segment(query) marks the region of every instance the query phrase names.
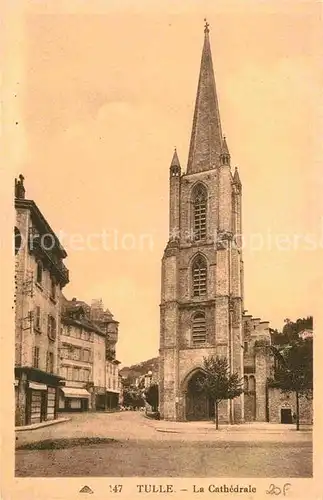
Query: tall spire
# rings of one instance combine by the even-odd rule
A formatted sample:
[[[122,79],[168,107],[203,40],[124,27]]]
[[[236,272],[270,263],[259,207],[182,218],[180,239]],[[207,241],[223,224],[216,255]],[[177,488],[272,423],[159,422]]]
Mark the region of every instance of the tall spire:
[[[180,165],[179,159],[178,157],[177,150],[175,147],[173,157],[171,162],[171,166],[175,166],[179,167]]]
[[[233,177],[233,183],[237,185],[239,187],[241,187],[241,182],[237,167],[235,167],[235,169]]]
[[[202,53],[200,70],[193,122],[188,162],[187,173],[193,173],[208,170],[220,164],[220,156],[222,148],[222,135],[219,111],[210,45],[209,34],[209,25],[205,19],[204,35],[204,44]]]
[[[179,159],[178,157],[176,148],[175,148],[173,156],[171,163],[170,170],[170,176],[173,177],[179,177],[181,174],[181,169]]]

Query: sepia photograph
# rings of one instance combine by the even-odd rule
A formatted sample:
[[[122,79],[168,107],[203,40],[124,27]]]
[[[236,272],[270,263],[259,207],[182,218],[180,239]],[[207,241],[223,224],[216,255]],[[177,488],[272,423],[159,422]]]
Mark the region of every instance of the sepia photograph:
[[[164,2],[120,0],[25,1],[11,7],[11,20],[16,19],[16,47],[11,53],[12,139],[11,169],[7,176],[13,210],[12,281],[13,285],[10,370],[12,401],[11,421],[6,423],[14,429],[14,478],[83,478],[75,492],[94,493],[90,478],[111,478],[107,494],[122,495],[122,478],[142,478],[132,492],[177,494],[172,478],[205,478],[202,486],[197,482],[181,492],[256,495],[253,479],[268,478],[266,494],[286,496],[295,479],[313,479],[314,384],[313,357],[316,349],[314,296],[321,296],[323,272],[316,265],[323,248],[323,226],[313,214],[321,202],[323,180],[317,181],[319,145],[319,101],[323,84],[320,65],[321,23],[319,2],[237,0]],[[155,482],[144,478],[169,478]]]

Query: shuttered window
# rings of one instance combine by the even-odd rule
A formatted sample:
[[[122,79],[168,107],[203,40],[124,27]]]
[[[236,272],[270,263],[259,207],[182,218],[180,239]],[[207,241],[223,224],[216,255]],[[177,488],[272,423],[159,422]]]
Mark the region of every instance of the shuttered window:
[[[54,356],[53,352],[47,352],[46,369],[47,372],[52,373],[54,372]]]
[[[33,367],[35,368],[39,368],[39,365],[40,351],[39,347],[34,347],[33,350]]]
[[[194,259],[192,269],[193,291],[193,296],[201,296],[206,295],[207,289],[207,266],[205,258],[199,255]]]
[[[195,242],[206,238],[207,231],[206,229],[207,207],[207,193],[206,188],[202,184],[198,184],[193,191],[193,230]]]
[[[203,312],[198,312],[194,315],[192,325],[192,341],[193,345],[198,345],[207,343],[206,342],[206,322],[205,313]]]
[[[48,331],[48,336],[50,340],[55,341],[56,337],[56,321],[54,317],[50,315],[48,315],[48,325],[47,323]]]
[[[40,334],[41,330],[41,310],[39,306],[36,306],[35,309],[35,316],[34,327]]]

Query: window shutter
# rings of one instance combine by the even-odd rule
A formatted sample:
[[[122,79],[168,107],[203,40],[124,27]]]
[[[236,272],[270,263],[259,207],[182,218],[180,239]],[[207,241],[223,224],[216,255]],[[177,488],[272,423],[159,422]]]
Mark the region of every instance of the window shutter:
[[[192,270],[193,292],[193,296],[201,296],[206,295],[207,289],[207,266],[206,261],[203,256],[199,255],[194,259]]]
[[[197,241],[202,240],[206,238],[206,223],[207,201],[207,193],[206,189],[202,184],[198,184],[193,191],[193,221],[194,239]]]
[[[198,345],[207,343],[206,342],[206,322],[205,313],[203,312],[198,312],[194,315],[193,319],[192,328],[192,341],[193,345]]]

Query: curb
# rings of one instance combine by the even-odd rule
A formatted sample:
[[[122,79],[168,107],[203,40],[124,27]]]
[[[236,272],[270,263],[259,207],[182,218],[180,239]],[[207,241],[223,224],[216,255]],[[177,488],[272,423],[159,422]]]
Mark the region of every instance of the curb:
[[[43,422],[26,426],[21,426],[15,427],[15,432],[22,432],[30,430],[34,430],[45,427],[69,421],[72,419],[70,418],[59,418],[61,419],[57,419],[50,421]]]
[[[169,429],[156,428],[155,430],[158,432],[164,433],[181,434],[194,434],[192,435],[199,434],[206,435],[212,433],[213,435],[213,430],[207,430],[201,429],[194,431],[181,430]]]
[[[217,431],[214,429],[203,428],[189,429],[191,430],[185,429],[178,429],[162,428],[158,427],[154,429],[158,432],[178,434],[201,434],[205,435],[209,434],[218,435],[220,432],[224,437],[226,434],[231,436],[244,435],[248,434],[249,435],[254,433],[255,431],[250,432],[246,429],[247,430],[240,430],[239,432],[235,432],[231,433],[230,430],[224,429],[218,429]],[[263,434],[270,435],[281,435],[282,431],[278,430],[266,430]],[[308,430],[304,430],[300,431],[296,431],[300,434],[311,434],[312,431]],[[289,429],[288,432],[293,432],[295,429]]]

